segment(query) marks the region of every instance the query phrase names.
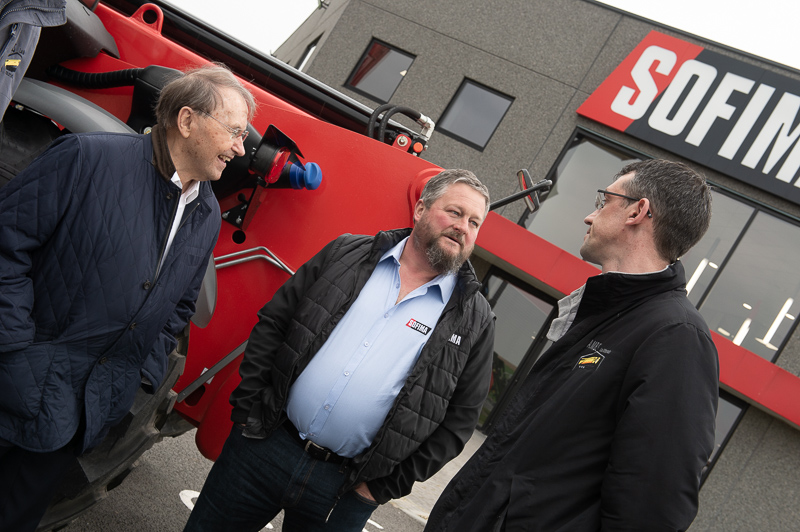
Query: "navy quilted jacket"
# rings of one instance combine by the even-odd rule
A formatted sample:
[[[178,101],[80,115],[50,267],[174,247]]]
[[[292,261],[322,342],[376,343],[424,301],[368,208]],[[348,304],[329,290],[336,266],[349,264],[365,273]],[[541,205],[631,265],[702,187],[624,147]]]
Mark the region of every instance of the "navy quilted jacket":
[[[150,136],[95,133],[64,136],[0,191],[0,438],[26,449],[45,452],[63,447],[76,434],[83,411],[87,416],[82,451],[92,447],[128,412],[144,375],[156,386],[163,380],[168,355],[175,346],[175,335],[183,329],[194,311],[194,302],[220,227],[219,207],[208,183],[201,183],[199,197],[186,207],[184,217],[160,272],[158,266],[181,190],[159,174],[153,164],[153,142]]]

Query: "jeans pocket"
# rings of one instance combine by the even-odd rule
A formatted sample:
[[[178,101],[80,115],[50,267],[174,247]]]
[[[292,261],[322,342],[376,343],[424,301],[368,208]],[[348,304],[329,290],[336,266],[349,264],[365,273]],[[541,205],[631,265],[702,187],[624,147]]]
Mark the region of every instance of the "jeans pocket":
[[[373,507],[374,508],[378,507],[379,503],[376,501],[367,498],[354,491],[352,493],[355,499],[358,501]]]

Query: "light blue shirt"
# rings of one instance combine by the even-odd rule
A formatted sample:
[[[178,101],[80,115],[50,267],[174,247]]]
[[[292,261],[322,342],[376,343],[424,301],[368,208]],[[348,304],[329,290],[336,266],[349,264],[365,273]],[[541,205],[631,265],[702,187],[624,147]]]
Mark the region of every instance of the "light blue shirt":
[[[425,345],[455,287],[456,274],[440,275],[407,295],[400,303],[396,304],[400,288],[399,259],[407,242],[406,238],[384,254],[356,300],[334,329],[325,343],[291,387],[287,404],[288,417],[303,437],[346,457],[354,457],[370,445]]]

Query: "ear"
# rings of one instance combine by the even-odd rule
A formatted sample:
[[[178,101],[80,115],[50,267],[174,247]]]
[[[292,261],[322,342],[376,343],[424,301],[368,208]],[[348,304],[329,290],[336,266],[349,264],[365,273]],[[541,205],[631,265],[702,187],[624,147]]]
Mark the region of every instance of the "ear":
[[[177,125],[179,133],[185,138],[189,138],[192,127],[197,127],[196,119],[196,115],[189,106],[184,106],[179,111],[177,119]]]
[[[420,220],[423,213],[425,209],[425,206],[422,200],[420,198],[415,205],[413,215],[414,225]]]
[[[650,209],[650,203],[648,198],[641,198],[635,205],[635,209],[630,212],[626,221],[626,225],[636,225],[641,224],[648,220],[652,220],[652,215]]]

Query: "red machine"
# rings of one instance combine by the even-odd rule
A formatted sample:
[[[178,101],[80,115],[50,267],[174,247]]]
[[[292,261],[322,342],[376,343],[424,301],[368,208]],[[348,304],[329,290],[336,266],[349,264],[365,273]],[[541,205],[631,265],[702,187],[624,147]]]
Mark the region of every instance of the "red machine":
[[[97,449],[79,459],[83,474],[70,478],[40,526],[44,530],[63,525],[101,498],[128,473],[132,463],[158,440],[197,427],[196,442],[203,455],[215,460],[231,427],[229,395],[239,381],[238,365],[257,312],[291,273],[335,237],[343,233],[370,233],[412,224],[412,208],[426,180],[440,169],[416,156],[426,146],[427,138],[388,119],[396,111],[386,105],[377,113],[266,55],[246,49],[213,29],[172,8],[127,0],[67,1],[67,25],[43,30],[34,58],[2,122],[6,138],[17,142],[0,142],[0,155],[4,161],[15,161],[8,180],[62,133],[98,130],[143,132],[154,123],[151,107],[171,69],[183,70],[212,61],[225,62],[245,83],[259,103],[245,147],[248,155],[232,162],[214,188],[225,219],[188,337],[171,356],[167,379],[156,393],[140,392],[129,415]],[[365,136],[379,125],[386,143]]]

